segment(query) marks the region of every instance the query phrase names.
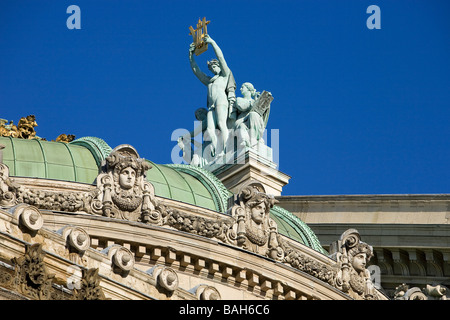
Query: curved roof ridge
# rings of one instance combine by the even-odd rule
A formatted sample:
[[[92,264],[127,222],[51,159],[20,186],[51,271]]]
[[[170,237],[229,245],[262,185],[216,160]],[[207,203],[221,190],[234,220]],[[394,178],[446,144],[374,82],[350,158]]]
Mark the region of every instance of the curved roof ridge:
[[[95,184],[95,180],[106,158],[113,150],[102,138],[87,136],[75,140],[69,143],[50,141],[35,141],[8,137],[6,138],[0,137],[0,141],[4,141],[7,148],[3,151],[4,161],[11,169],[11,175],[18,176],[52,179],[73,182]],[[146,159],[154,169],[147,172],[147,180],[154,184],[156,195],[191,204],[226,214],[229,192],[217,178],[208,172],[198,168],[180,167],[155,163]]]
[[[180,171],[188,174],[198,179],[210,192],[214,197],[219,212],[225,213],[227,210],[229,197],[233,194],[226,188],[220,180],[210,172],[202,168],[190,165],[184,164],[165,164],[165,166],[175,169],[176,171]]]
[[[87,137],[82,137],[71,142],[69,144],[79,145],[88,148],[94,156],[96,160],[99,167],[100,167],[103,160],[111,153],[112,149],[103,139],[97,137],[89,136],[85,136]]]
[[[306,245],[310,247],[315,250],[325,254],[328,254],[325,249],[324,250],[319,240],[316,235],[309,226],[298,217],[289,211],[281,207],[274,205],[270,212],[274,214],[279,218],[285,220],[289,220],[289,224],[297,231],[302,238]]]

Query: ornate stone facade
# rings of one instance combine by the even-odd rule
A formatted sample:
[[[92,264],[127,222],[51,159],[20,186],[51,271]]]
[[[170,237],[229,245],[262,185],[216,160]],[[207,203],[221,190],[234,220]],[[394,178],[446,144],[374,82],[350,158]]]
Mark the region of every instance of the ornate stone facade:
[[[370,285],[370,278],[363,262],[355,262],[370,258],[367,252],[359,249],[370,248],[360,241],[356,230],[340,239],[340,246],[334,261],[321,253],[295,243],[278,232],[278,225],[269,215],[276,202],[273,196],[266,193],[262,184],[257,182],[242,187],[226,214],[185,210],[155,196],[154,187],[144,176],[151,167],[131,145],[121,145],[114,149],[106,158],[96,179],[96,184],[83,191],[73,191],[39,188],[22,185],[9,176],[9,168],[3,163],[0,168],[0,196],[1,206],[9,211],[19,227],[28,234],[25,239],[37,238],[46,224],[42,209],[51,212],[52,221],[67,220],[61,213],[70,213],[70,225],[62,224],[56,231],[63,241],[68,260],[75,264],[82,275],[76,286],[65,284],[63,290],[55,290],[55,285],[70,283],[57,277],[58,281],[46,270],[41,247],[38,241],[29,248],[25,257],[15,260],[14,267],[17,273],[15,283],[21,283],[20,293],[31,299],[102,299],[109,298],[101,289],[98,264],[90,264],[88,256],[92,254],[92,243],[108,262],[113,275],[137,281],[136,268],[142,266],[142,259],[147,256],[147,248],[141,244],[123,246],[120,237],[110,241],[102,249],[97,243],[106,235],[97,232],[106,221],[114,222],[129,228],[135,224],[160,233],[158,237],[175,232],[181,232],[177,241],[182,241],[183,237],[200,237],[199,245],[205,241],[225,245],[232,251],[238,250],[251,254],[246,262],[259,260],[277,266],[283,270],[288,267],[309,277],[328,290],[340,292],[354,299],[377,299],[383,297]],[[159,247],[154,244],[148,257],[149,261],[154,261],[154,266],[146,271],[151,280],[144,280],[147,284],[151,283],[153,287],[148,290],[169,299],[184,296],[199,299],[220,299],[225,293],[210,283],[199,284],[191,289],[184,291],[179,287],[188,281],[179,272],[192,267],[194,271],[208,270],[208,275],[220,274],[225,284],[232,279],[234,285],[244,283],[249,289],[258,286],[261,295],[289,299],[297,297],[315,297],[316,295],[294,287],[283,285],[275,280],[274,275],[268,276],[265,271],[251,271],[254,267],[239,269],[230,261],[220,259],[204,259],[211,254],[201,250],[193,255],[170,247]],[[89,216],[102,218],[98,220],[88,220]],[[175,262],[179,265],[179,270],[172,267]],[[88,224],[76,225],[83,221],[89,221]],[[162,265],[158,257],[165,257]]]
[[[45,254],[40,243],[25,246],[25,254],[21,256],[12,258],[11,260],[14,270],[12,275],[12,271],[5,268],[0,268],[0,285],[5,288],[17,293],[24,299],[37,300],[106,300],[100,285],[100,279],[98,275],[98,269],[91,269],[83,270],[83,274],[82,278],[79,282],[78,289],[68,290],[61,290],[55,275],[49,272],[45,262]]]

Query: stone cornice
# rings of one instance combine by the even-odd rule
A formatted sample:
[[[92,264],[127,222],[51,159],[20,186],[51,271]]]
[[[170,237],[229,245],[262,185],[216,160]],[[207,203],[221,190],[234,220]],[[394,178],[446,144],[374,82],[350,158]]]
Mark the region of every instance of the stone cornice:
[[[421,201],[431,201],[433,200],[450,201],[450,194],[391,194],[373,195],[370,194],[366,195],[298,195],[292,196],[288,195],[284,196],[278,196],[275,198],[281,202],[316,201],[359,201],[389,201],[393,200],[400,201],[410,201],[414,200]]]
[[[247,290],[256,299],[263,299],[275,294],[278,298],[289,299],[293,298],[336,299],[346,299],[345,295],[329,285],[307,274],[289,266],[210,239],[160,227],[123,221],[100,216],[78,215],[73,214],[65,215],[43,212],[44,220],[51,223],[46,225],[33,236],[21,232],[13,216],[8,212],[0,209],[0,221],[3,221],[0,233],[3,243],[8,243],[7,248],[2,251],[2,260],[22,254],[24,246],[28,243],[43,243],[43,249],[46,253],[45,261],[49,264],[49,270],[61,281],[70,277],[73,266],[80,268],[99,268],[103,283],[102,287],[106,296],[115,299],[133,298],[134,299],[162,298],[154,287],[157,280],[152,278],[145,269],[155,264],[171,265],[181,274],[196,274],[206,280],[211,279],[217,283],[227,283],[231,286]],[[89,248],[83,255],[83,262],[75,262],[66,247],[66,242],[62,235],[48,229],[71,225],[72,222],[77,222],[79,227],[84,228],[95,242],[98,236],[101,240],[120,242],[127,247],[132,248],[134,256],[139,257],[135,244],[144,245],[153,257],[146,263],[141,263],[128,273],[125,280],[124,276],[114,272],[109,257],[97,249]],[[179,288],[174,294],[188,298],[195,298],[188,292],[190,288]],[[148,289],[135,290],[137,283]],[[170,257],[171,252],[176,254],[180,261]],[[254,257],[261,261],[255,266]],[[319,260],[329,260],[324,255]],[[255,285],[259,294],[254,295]],[[273,290],[277,293],[267,293]],[[310,294],[313,287],[314,294]]]

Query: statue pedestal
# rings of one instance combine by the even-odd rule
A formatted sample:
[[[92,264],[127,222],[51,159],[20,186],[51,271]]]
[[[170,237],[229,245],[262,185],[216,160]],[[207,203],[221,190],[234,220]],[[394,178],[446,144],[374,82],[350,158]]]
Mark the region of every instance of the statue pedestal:
[[[257,148],[244,148],[237,153],[230,153],[223,156],[222,159],[219,159],[203,168],[213,173],[216,177],[222,181],[226,188],[235,194],[239,193],[243,186],[255,181],[260,182],[264,187],[267,194],[271,194],[275,196],[281,195],[282,189],[288,182],[291,177],[278,170],[276,163],[272,161],[272,149],[261,143]]]

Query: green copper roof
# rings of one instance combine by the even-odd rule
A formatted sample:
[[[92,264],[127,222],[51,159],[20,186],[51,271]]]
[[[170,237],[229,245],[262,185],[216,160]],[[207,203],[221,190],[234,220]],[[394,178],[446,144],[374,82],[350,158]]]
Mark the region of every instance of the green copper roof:
[[[52,179],[85,183],[93,183],[98,173],[98,164],[92,153],[87,149],[83,147],[62,142],[53,142],[34,139],[29,140],[6,137],[0,137],[0,144],[6,145],[3,151],[3,162],[9,167],[11,176],[17,176]]]
[[[11,176],[52,179],[90,184],[94,184],[103,161],[113,149],[106,142],[99,138],[93,137],[86,137],[75,140],[70,143],[45,141],[34,139],[29,140],[6,137],[0,137],[0,144],[5,145],[3,152],[3,162],[9,167]],[[183,202],[223,213],[227,211],[227,202],[231,194],[217,177],[203,169],[188,165],[165,164],[165,165],[157,164],[147,160],[153,166],[146,174],[147,178],[153,185],[157,196]],[[271,210],[271,216],[277,224],[279,233],[298,241],[320,252],[324,252],[316,236],[309,227],[297,217],[288,211],[280,207],[274,206]]]
[[[83,183],[94,184],[102,162],[113,149],[101,138],[91,137],[84,137],[68,143],[46,141],[34,139],[29,140],[6,137],[0,137],[0,144],[6,145],[3,151],[3,161],[10,169],[10,175],[27,177],[51,179]],[[226,189],[220,181],[211,174],[190,168],[191,166],[160,165],[147,160],[153,167],[147,171],[147,179],[155,186],[155,195],[180,201],[221,212],[225,212],[228,194]]]
[[[283,208],[275,206],[271,209],[270,214],[271,218],[274,219],[277,224],[279,233],[306,245],[324,254],[328,254],[321,245],[319,240],[313,231],[302,221],[296,216]]]
[[[199,176],[197,172],[187,166],[187,168],[170,165],[163,165],[154,163],[149,161],[153,168],[147,171],[147,180],[151,182],[155,188],[155,194],[161,197],[177,200],[192,204],[224,213],[226,209],[227,198],[219,192],[225,188],[219,180],[214,180],[207,176]]]

